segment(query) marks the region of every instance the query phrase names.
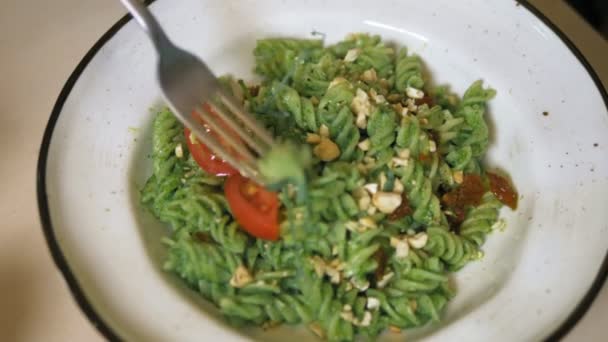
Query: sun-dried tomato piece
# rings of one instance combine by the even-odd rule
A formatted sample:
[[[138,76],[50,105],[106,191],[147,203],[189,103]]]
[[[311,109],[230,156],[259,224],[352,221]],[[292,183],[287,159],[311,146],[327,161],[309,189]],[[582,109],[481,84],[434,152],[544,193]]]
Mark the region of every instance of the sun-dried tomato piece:
[[[517,206],[518,196],[516,192],[510,183],[507,179],[499,175],[490,172],[486,172],[488,177],[490,186],[490,191],[503,203],[508,206],[512,209],[515,210]]]

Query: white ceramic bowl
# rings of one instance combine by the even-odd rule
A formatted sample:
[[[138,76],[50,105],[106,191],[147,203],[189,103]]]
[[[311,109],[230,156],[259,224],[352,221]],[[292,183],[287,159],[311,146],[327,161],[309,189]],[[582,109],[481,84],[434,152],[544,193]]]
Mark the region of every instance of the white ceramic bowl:
[[[605,201],[608,194],[608,124],[607,97],[596,76],[579,52],[551,23],[529,5],[506,0],[348,1],[299,0],[263,1],[159,0],[150,6],[176,42],[202,56],[216,72],[251,77],[255,39],[270,36],[309,37],[312,30],[325,33],[328,43],[341,39],[349,32],[368,31],[405,45],[422,56],[437,83],[449,83],[460,93],[473,81],[480,78],[500,92],[491,105],[493,141],[487,162],[509,171],[522,196],[517,212],[504,211],[509,229],[492,235],[485,246],[485,260],[471,264],[455,276],[460,291],[440,324],[407,333],[409,338],[426,337],[432,340],[521,341],[563,336],[586,311],[607,274],[608,218]],[[138,192],[149,173],[151,107],[162,102],[154,74],[156,57],[148,40],[133,22],[124,17],[95,44],[68,80],[54,108],[42,144],[38,173],[39,204],[43,226],[52,255],[84,312],[106,337],[113,339],[173,341],[262,339],[313,338],[302,329],[282,328],[265,333],[255,329],[235,331],[225,325],[215,310],[160,268],[164,250],[159,241],[164,227],[139,208]]]

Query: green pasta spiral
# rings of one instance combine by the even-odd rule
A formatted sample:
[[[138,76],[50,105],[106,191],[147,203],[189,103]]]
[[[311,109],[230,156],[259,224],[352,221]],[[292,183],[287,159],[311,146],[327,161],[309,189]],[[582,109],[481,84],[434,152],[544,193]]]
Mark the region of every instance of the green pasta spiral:
[[[315,63],[301,63],[296,65],[293,77],[293,88],[297,90],[302,96],[311,96],[322,97],[326,91],[330,83],[336,76],[340,67],[340,63],[331,53],[326,53]]]
[[[379,153],[383,151],[389,151],[391,146],[396,138],[395,132],[397,125],[394,111],[387,110],[386,108],[379,108],[371,114],[367,127],[367,133],[371,142],[371,154]]]
[[[433,186],[431,180],[425,176],[425,171],[423,166],[418,162],[410,158],[407,166],[397,168],[395,172],[400,178],[405,188],[410,203],[414,211],[412,216],[414,220],[422,224],[429,225],[438,224],[444,220],[439,200],[433,192]]]
[[[464,121],[464,118],[460,117],[454,117],[449,110],[444,110],[444,121],[436,130],[439,134],[439,142],[443,147],[452,140],[456,138],[458,134],[460,127]]]
[[[422,74],[422,67],[421,62],[418,56],[412,55],[408,56],[407,48],[402,48],[399,52],[396,60],[395,73],[395,88],[402,92],[406,90],[406,88],[411,87],[418,89],[422,89],[424,85]]]
[[[340,159],[348,161],[357,158],[358,153],[356,148],[360,138],[360,133],[354,122],[354,118],[351,110],[347,107],[342,107],[338,113],[325,112],[320,114],[319,121],[324,124],[329,128],[330,136],[340,148]]]
[[[488,192],[482,198],[480,205],[470,209],[467,213],[463,222],[460,227],[460,234],[476,244],[476,245],[481,246],[485,241],[487,235],[492,231],[492,227],[497,221],[500,209],[503,205],[492,193]]]
[[[432,254],[437,256],[448,265],[451,270],[455,271],[463,267],[468,262],[477,258],[478,256],[478,251],[477,246],[465,238],[447,230],[447,228],[439,226],[426,228],[427,230],[429,241],[424,249]]]
[[[408,116],[401,119],[401,121],[396,139],[396,145],[401,148],[407,148],[409,151],[411,156],[416,157],[422,154],[427,156],[430,152],[430,140],[428,135],[421,126],[420,121],[417,116]]]
[[[375,46],[368,46],[361,48],[355,61],[351,63],[346,64],[347,71],[352,75],[361,75],[365,70],[374,69],[380,78],[387,78],[391,77],[394,71],[393,70],[394,51],[392,48],[384,46],[382,43]]]
[[[459,128],[458,132],[450,139],[453,145],[453,149],[449,153],[447,157],[448,162],[457,170],[462,170],[468,167],[470,169],[476,167],[470,163],[485,153],[489,142],[489,130],[484,118],[487,106],[486,103],[496,95],[494,89],[484,89],[480,80],[471,85],[465,93],[454,116],[464,120]]]
[[[311,60],[322,51],[322,40],[275,39],[263,39],[258,41],[254,50],[254,54],[256,61],[256,72],[270,79],[277,79],[282,80],[287,77],[290,77],[294,71],[296,63]]]
[[[184,144],[183,133],[183,127],[168,109],[164,109],[159,112],[153,126],[153,150],[152,154],[153,166],[153,174],[158,179],[162,179],[166,177],[174,171],[178,167],[179,161],[175,154],[175,148],[180,144]]]
[[[188,283],[191,287],[198,287],[201,280],[209,283],[220,284],[227,284],[235,268],[238,266],[239,262],[236,255],[214,243],[201,243],[195,240],[188,231],[183,230],[175,233],[174,239],[166,241],[168,248],[168,256],[164,266],[165,269],[170,270],[176,273]],[[229,288],[220,289],[227,293],[232,290]],[[213,293],[209,292],[203,294],[211,296]]]

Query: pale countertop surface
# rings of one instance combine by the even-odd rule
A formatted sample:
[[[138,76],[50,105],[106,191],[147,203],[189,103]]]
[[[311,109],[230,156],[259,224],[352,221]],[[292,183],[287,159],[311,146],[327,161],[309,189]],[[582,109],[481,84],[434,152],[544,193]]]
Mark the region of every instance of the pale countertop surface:
[[[43,237],[39,221],[35,192],[35,171],[40,141],[54,103],[65,81],[82,57],[100,36],[125,13],[119,1],[97,0],[62,0],[46,1],[24,0],[2,0],[0,14],[0,138],[0,151],[3,156],[0,168],[1,191],[0,196],[0,216],[4,221],[0,233],[0,341],[99,341],[104,340],[82,313],[72,298],[64,281],[53,262]],[[570,9],[559,0],[531,0],[573,40],[597,71],[604,84],[608,84],[608,43],[603,40]],[[605,285],[591,309],[569,335],[565,341],[604,341],[607,331],[605,317],[608,317],[608,286]],[[564,275],[571,282],[574,275]]]

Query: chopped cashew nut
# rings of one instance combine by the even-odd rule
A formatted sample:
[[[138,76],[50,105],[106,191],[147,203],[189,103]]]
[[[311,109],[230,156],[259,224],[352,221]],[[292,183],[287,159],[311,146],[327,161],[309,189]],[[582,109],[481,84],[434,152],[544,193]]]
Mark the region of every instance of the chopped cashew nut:
[[[359,226],[358,226],[357,222],[353,221],[349,221],[345,223],[345,227],[349,230],[352,231],[357,231]]]
[[[374,195],[373,193],[372,202],[376,208],[377,207],[382,213],[389,214],[393,212],[400,206],[402,202],[402,198],[399,194],[391,192],[376,192]]]
[[[374,215],[376,213],[377,209],[375,206],[371,205],[370,206],[367,211],[367,214],[372,215]]]
[[[354,113],[358,115],[362,115],[369,116],[371,113],[371,104],[368,97],[367,93],[359,88],[356,90],[356,94],[351,103],[351,108]]]
[[[323,124],[322,124],[319,129],[319,134],[321,137],[328,138],[330,135],[329,129],[327,125]]]
[[[361,320],[358,320],[354,315],[352,311],[353,310],[344,310],[340,312],[340,317],[346,321],[351,323],[356,326],[359,326],[366,327],[370,325],[373,317],[370,311],[365,311]]]
[[[329,265],[334,268],[338,270],[343,270],[345,265],[339,259],[335,259],[331,261]]]
[[[183,153],[183,149],[181,143],[179,143],[175,148],[175,154],[177,158],[183,158],[184,154]]]
[[[372,310],[374,310],[380,307],[380,300],[374,297],[368,297],[367,299],[367,303],[366,305],[367,309]]]
[[[371,89],[369,93],[370,93],[371,98],[373,99],[376,104],[381,104],[386,102],[385,96],[377,94],[377,92],[373,89]]]
[[[398,258],[404,258],[408,256],[409,252],[409,246],[406,241],[400,241],[396,247],[396,251],[395,256]]]
[[[358,114],[355,121],[356,125],[358,128],[365,129],[367,126],[367,117],[363,114]]]
[[[352,311],[342,311],[340,314],[341,318],[348,322],[353,323],[354,319],[354,315],[353,315]]]
[[[381,191],[384,190],[387,180],[386,174],[383,172],[381,172],[379,178],[380,178],[379,183],[379,188]]]
[[[375,221],[370,217],[364,217],[358,220],[359,224],[367,228],[377,228],[377,225]]]
[[[375,69],[372,68],[367,70],[362,74],[361,79],[366,82],[375,82],[377,79],[377,75]]]
[[[396,179],[394,183],[394,185],[392,191],[395,193],[399,194],[403,193],[404,189],[404,187],[402,183],[399,179]]]
[[[373,195],[374,194],[378,191],[378,184],[376,183],[368,183],[363,186],[369,193]]]
[[[344,59],[345,62],[354,62],[360,54],[362,49],[356,48],[348,50],[348,51],[345,56]]]
[[[418,107],[416,105],[414,100],[410,98],[406,100],[406,105],[409,112],[416,112]]]
[[[365,311],[363,317],[359,323],[360,326],[365,327],[369,326],[371,323],[372,318],[372,314],[368,311]]]
[[[340,273],[337,269],[333,268],[326,268],[326,273],[330,278],[330,282],[334,284],[336,284],[340,283],[341,278],[341,274]]]
[[[377,286],[379,288],[384,288],[394,276],[394,274],[393,272],[389,272],[389,273],[383,275],[381,279],[378,281]]]
[[[253,281],[253,278],[247,269],[243,265],[239,265],[235,270],[234,273],[229,282],[232,287],[241,288],[250,283]]]
[[[366,211],[369,207],[371,203],[371,200],[368,194],[367,196],[360,197],[359,199],[357,203],[358,203],[358,206],[361,211]]]
[[[407,107],[402,107],[402,108],[400,112],[400,113],[402,117],[406,117],[407,116],[409,111]]]
[[[398,151],[398,155],[400,158],[404,158],[406,159],[410,157],[410,150],[406,148],[407,149],[402,149]]]
[[[375,159],[373,157],[365,156],[363,159],[363,160],[365,163],[369,163],[370,164],[375,163]]]
[[[328,89],[332,88],[334,86],[344,82],[348,82],[345,78],[341,77],[337,77],[333,80],[332,80],[328,86]]]
[[[323,259],[318,256],[313,256],[310,260],[317,275],[317,276],[322,277],[325,272],[326,265]]]
[[[330,140],[326,138],[322,138],[319,144],[316,145],[313,149],[313,153],[320,159],[327,162],[331,161],[337,158],[340,154],[340,149],[335,143]]]
[[[329,276],[331,283],[338,284],[341,279],[341,275],[340,270],[344,269],[344,264],[337,259],[334,260],[328,264],[319,256],[314,256],[309,259],[312,264],[316,274],[321,277],[325,274]]]
[[[437,148],[435,141],[431,140],[429,142],[429,151],[432,153],[436,152]]]
[[[409,98],[418,99],[422,99],[424,96],[424,92],[418,89],[410,87],[407,87],[406,90],[406,94]]]
[[[354,279],[349,283],[359,290],[359,292],[363,292],[367,290],[368,289],[370,285],[369,281],[366,280],[362,282]]]
[[[406,158],[401,158],[393,157],[391,160],[395,166],[407,166],[409,162],[410,161]]]
[[[306,141],[307,143],[316,144],[320,142],[321,142],[321,136],[315,133],[307,133]]]
[[[363,151],[368,151],[371,146],[371,142],[369,138],[368,138],[364,140],[360,142],[359,142],[357,146]]]
[[[428,236],[425,232],[420,232],[413,236],[408,238],[409,245],[413,248],[418,249],[422,248],[427,244],[428,240]]]
[[[464,179],[464,176],[463,171],[455,171],[453,174],[454,181],[458,184],[462,184]]]
[[[395,256],[400,259],[403,258],[407,257],[409,253],[409,245],[407,240],[405,239],[400,239],[395,237],[391,237],[390,240],[390,245],[395,248]]]

